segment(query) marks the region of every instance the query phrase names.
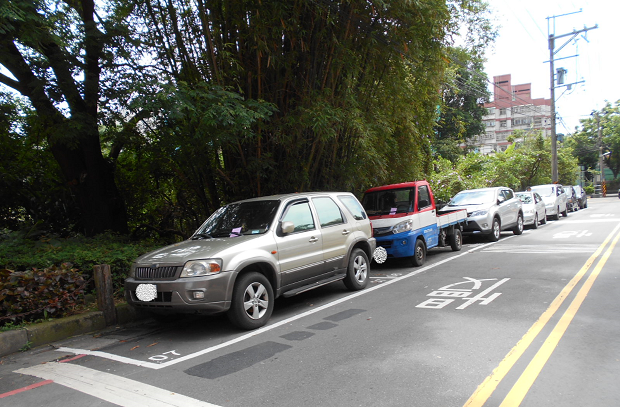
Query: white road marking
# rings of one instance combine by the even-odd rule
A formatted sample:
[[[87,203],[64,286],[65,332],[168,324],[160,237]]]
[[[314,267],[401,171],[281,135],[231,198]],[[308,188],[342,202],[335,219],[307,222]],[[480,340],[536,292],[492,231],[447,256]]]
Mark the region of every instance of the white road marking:
[[[20,369],[14,373],[25,374],[48,380],[123,407],[172,407],[218,407],[218,406],[133,380],[73,364],[52,362]]]
[[[528,254],[554,254],[577,253],[592,253],[597,249],[598,245],[591,245],[576,244],[572,245],[518,245],[508,246],[504,245],[496,247],[488,247],[481,251],[484,253],[515,253],[519,254],[523,253]]]
[[[563,218],[556,224],[568,224],[566,223],[575,224],[584,224],[601,223],[605,223],[620,222],[620,218],[599,218],[577,219],[575,220],[571,219]]]
[[[464,309],[479,300],[481,305],[487,305],[500,295],[502,293],[493,293],[489,298],[484,298],[485,294],[486,295],[496,288],[510,279],[511,278],[505,278],[490,287],[467,301],[455,309]]]
[[[204,355],[229,346],[295,321],[305,317],[351,300],[357,297],[368,294],[372,292],[403,280],[417,275],[466,255],[493,245],[498,242],[490,242],[492,243],[483,244],[460,254],[443,260],[428,266],[422,267],[408,274],[391,279],[385,282],[349,295],[324,305],[275,323],[271,324],[215,346],[201,350],[167,362],[159,363],[146,362],[100,351],[94,351],[62,347],[58,348],[57,351],[68,353],[92,355],[120,362],[149,368],[157,370]],[[517,236],[512,236],[503,238],[499,241],[504,242]]]

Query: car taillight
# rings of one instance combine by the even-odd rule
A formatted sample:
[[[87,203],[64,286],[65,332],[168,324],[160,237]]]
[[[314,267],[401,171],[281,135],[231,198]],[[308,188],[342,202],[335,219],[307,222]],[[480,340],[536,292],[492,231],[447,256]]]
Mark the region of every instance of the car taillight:
[[[371,236],[374,237],[374,229],[372,223],[372,221],[368,222],[370,223],[371,229]]]

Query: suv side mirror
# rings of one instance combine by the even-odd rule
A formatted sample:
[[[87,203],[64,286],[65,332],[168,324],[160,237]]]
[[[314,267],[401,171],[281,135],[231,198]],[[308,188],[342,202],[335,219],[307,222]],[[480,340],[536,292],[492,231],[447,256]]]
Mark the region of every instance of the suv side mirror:
[[[284,221],[282,222],[281,223],[281,229],[283,234],[288,234],[294,232],[295,227],[292,221]]]

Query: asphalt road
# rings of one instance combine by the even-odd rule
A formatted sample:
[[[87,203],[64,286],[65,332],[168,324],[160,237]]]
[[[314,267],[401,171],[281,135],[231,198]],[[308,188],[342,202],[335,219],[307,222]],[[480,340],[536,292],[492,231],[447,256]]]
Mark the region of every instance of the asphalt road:
[[[589,207],[517,237],[506,231],[498,243],[489,244],[484,239],[465,238],[463,251],[430,250],[425,267],[414,268],[405,260],[373,264],[370,288],[351,294],[339,282],[287,299],[278,299],[272,319],[265,328],[247,333],[233,329],[224,317],[187,317],[168,324],[150,323],[108,331],[96,337],[84,336],[31,352],[5,357],[0,366],[0,395],[2,405],[21,406],[199,406],[244,407],[252,405],[279,406],[620,406],[620,319],[620,247],[620,201],[616,198],[590,199]]]

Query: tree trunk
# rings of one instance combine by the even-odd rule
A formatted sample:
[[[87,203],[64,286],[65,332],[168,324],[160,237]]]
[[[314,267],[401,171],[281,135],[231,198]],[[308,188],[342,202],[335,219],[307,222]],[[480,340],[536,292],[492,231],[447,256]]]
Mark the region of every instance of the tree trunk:
[[[52,152],[61,169],[67,183],[74,195],[81,209],[81,216],[84,232],[88,237],[108,231],[118,232],[124,234],[128,232],[127,225],[126,209],[115,182],[113,168],[102,156],[98,135],[91,131],[81,135],[80,140],[74,148],[64,143],[50,143]]]

